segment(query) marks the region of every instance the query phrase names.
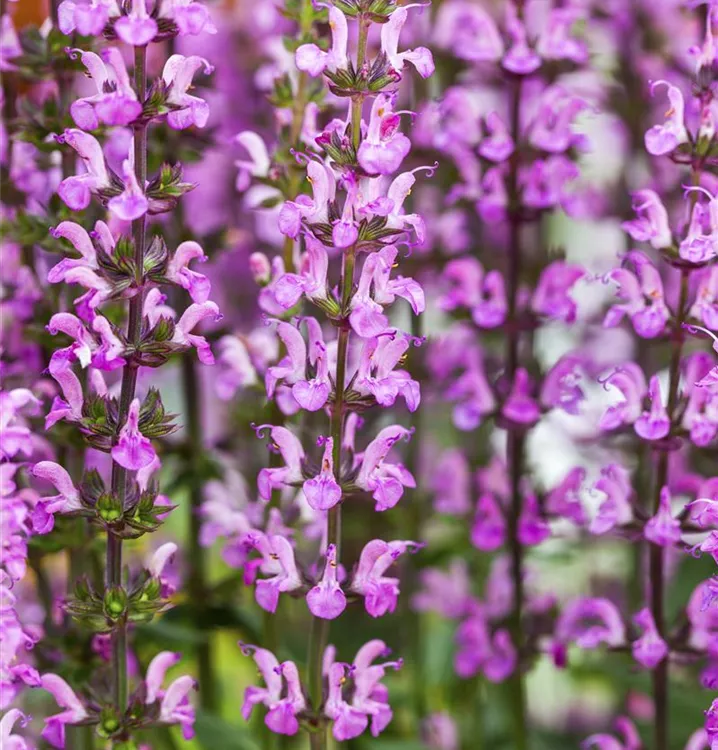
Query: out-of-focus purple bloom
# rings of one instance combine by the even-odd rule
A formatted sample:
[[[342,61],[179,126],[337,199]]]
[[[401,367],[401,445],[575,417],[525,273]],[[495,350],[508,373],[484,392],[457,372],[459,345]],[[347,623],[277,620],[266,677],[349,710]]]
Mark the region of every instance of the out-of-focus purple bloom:
[[[636,625],[643,631],[641,636],[632,645],[632,652],[635,660],[647,669],[654,669],[668,655],[668,646],[658,633],[654,619],[650,609],[644,608],[638,613],[633,618]]]
[[[689,136],[685,126],[684,117],[685,104],[681,90],[664,80],[653,81],[650,92],[654,93],[657,87],[665,86],[667,90],[667,95],[671,106],[666,116],[666,121],[662,124],[651,127],[645,134],[645,143],[646,149],[651,155],[658,156],[668,154],[675,150],[680,145],[689,141]]]

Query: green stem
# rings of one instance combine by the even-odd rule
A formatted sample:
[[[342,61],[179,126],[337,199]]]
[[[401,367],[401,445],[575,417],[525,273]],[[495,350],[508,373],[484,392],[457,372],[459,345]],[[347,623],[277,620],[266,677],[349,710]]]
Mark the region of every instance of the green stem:
[[[118,716],[124,716],[128,701],[127,649],[127,623],[122,621],[117,623],[112,632],[113,703]],[[130,406],[135,396],[138,370],[135,360],[130,357],[123,370],[117,421],[118,434],[126,422]],[[122,538],[108,531],[105,580],[108,587],[122,587]],[[136,177],[140,188],[144,191],[147,178],[147,122],[141,121],[134,129],[134,161]],[[142,310],[144,295],[141,289],[129,302],[127,337],[131,347],[139,346],[141,338]],[[132,222],[132,229],[137,283],[142,285],[146,231],[146,222],[144,216]],[[135,66],[134,77],[135,89],[140,102],[144,102],[146,95],[146,47],[136,47],[135,52]],[[128,496],[128,470],[113,462],[112,475],[112,492],[119,498],[124,509]]]

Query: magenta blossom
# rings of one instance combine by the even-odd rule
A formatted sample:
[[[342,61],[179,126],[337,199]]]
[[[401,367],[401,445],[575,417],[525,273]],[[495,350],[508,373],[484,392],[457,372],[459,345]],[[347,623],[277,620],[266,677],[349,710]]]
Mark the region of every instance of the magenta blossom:
[[[337,618],[346,608],[346,598],[338,580],[338,566],[336,558],[336,546],[332,544],[327,547],[323,574],[321,579],[307,594],[307,604],[310,611],[315,617],[330,620]]]
[[[118,443],[112,448],[111,454],[114,461],[124,468],[133,471],[146,467],[154,461],[156,457],[151,441],[142,434],[139,428],[140,401],[136,397],[130,405],[126,421],[120,430]]]
[[[422,546],[416,542],[404,541],[386,542],[376,539],[367,543],[363,549],[351,583],[350,590],[364,597],[366,611],[373,617],[379,617],[394,611],[398,600],[399,590],[399,579],[384,575],[388,568],[403,554],[409,549],[416,550]]]
[[[265,719],[266,725],[277,734],[294,735],[300,730],[297,716],[307,705],[303,694],[296,665],[291,660],[280,664],[274,655],[268,650],[239,643],[243,654],[252,656],[265,683],[265,687],[250,686],[246,688],[242,710],[242,715],[245,720],[249,719],[255,705],[262,704],[268,709]]]
[[[56,748],[65,748],[65,726],[81,722],[90,717],[84,705],[65,680],[55,674],[49,673],[41,676],[41,687],[52,695],[59,706],[66,710],[45,719],[45,726],[42,732],[42,737],[51,745]]]
[[[159,721],[166,725],[181,724],[183,738],[189,741],[194,735],[195,710],[189,701],[189,693],[196,685],[194,679],[186,675],[176,678],[164,691],[161,687],[168,669],[178,663],[181,658],[181,654],[168,651],[163,651],[153,658],[147,668],[145,679],[146,694],[145,703],[150,705],[159,701]]]

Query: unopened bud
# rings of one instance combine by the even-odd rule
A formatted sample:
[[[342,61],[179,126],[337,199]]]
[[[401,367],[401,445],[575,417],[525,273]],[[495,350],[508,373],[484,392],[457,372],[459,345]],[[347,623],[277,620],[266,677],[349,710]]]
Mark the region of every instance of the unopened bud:
[[[127,595],[123,588],[119,587],[115,587],[105,592],[104,601],[104,608],[105,614],[111,621],[119,620],[125,614],[127,607]]]
[[[261,286],[265,286],[269,283],[271,274],[271,266],[269,260],[265,254],[261,252],[255,252],[250,255],[249,261],[250,271],[255,282]]]

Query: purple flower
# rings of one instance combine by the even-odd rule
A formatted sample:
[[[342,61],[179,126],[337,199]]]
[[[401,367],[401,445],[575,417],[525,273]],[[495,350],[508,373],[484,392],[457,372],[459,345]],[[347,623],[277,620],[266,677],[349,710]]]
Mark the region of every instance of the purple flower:
[[[416,487],[415,481],[411,473],[400,464],[391,464],[385,461],[395,443],[402,439],[410,439],[411,431],[398,425],[394,425],[383,428],[374,440],[369,444],[364,453],[359,471],[354,481],[356,486],[371,493],[376,503],[375,510],[383,511],[395,506],[403,495],[404,487]]]
[[[131,471],[135,471],[151,464],[157,458],[151,441],[142,434],[139,428],[140,401],[136,397],[130,405],[126,421],[120,430],[117,444],[112,448],[111,453],[113,460],[122,467]]]
[[[41,461],[33,465],[31,472],[34,477],[51,483],[58,491],[57,495],[39,500],[35,506],[32,516],[33,530],[38,534],[47,534],[54,528],[54,513],[69,513],[82,510],[79,493],[74,485],[70,476],[65,469],[56,463],[49,461]]]
[[[599,421],[599,427],[603,430],[612,430],[624,425],[633,424],[642,414],[642,401],[647,392],[647,386],[643,372],[637,364],[632,362],[627,362],[616,368],[601,381],[606,390],[612,388],[619,392],[622,398],[617,402],[608,407]]]
[[[194,74],[203,66],[205,75],[211,74],[214,69],[205,58],[194,55],[186,57],[182,55],[176,54],[169,57],[163,69],[162,77],[168,91],[167,104],[171,106],[167,117],[167,121],[170,127],[176,130],[183,130],[193,125],[199,128],[205,127],[209,117],[209,107],[203,99],[191,95],[187,93],[192,85]]]
[[[64,0],[60,3],[58,13],[59,27],[63,34],[70,35],[75,31],[84,36],[100,36],[106,24],[111,16],[119,16],[120,12],[116,0],[91,0],[87,3],[80,0]]]
[[[548,492],[545,501],[545,508],[547,513],[560,518],[566,518],[581,527],[586,521],[586,516],[581,498],[587,471],[581,467],[574,467],[565,476],[558,486]]]
[[[584,391],[579,384],[582,378],[582,374],[585,361],[582,356],[571,354],[567,354],[560,358],[558,362],[552,367],[546,375],[541,386],[540,400],[546,406],[561,409],[570,415],[578,415],[580,411],[580,406],[585,397]]]
[[[462,515],[470,511],[471,477],[468,462],[463,452],[458,449],[451,449],[442,453],[438,463],[432,475],[430,487],[434,494],[433,508],[436,512],[454,515]]]
[[[571,323],[576,321],[577,306],[570,293],[575,283],[586,275],[582,267],[569,264],[561,260],[552,263],[543,270],[540,277],[532,299],[531,306],[534,312],[553,320],[559,320],[566,323]]]
[[[211,288],[210,281],[203,275],[188,268],[189,264],[193,259],[203,263],[206,259],[204,251],[198,243],[191,241],[186,241],[179,245],[168,264],[165,275],[167,279],[177,284],[188,291],[193,302],[202,304],[208,300]]]
[[[479,261],[472,257],[465,257],[452,260],[445,266],[442,277],[450,286],[446,293],[441,299],[439,305],[446,310],[454,310],[460,307],[465,307],[471,310],[473,320],[479,327],[490,329],[504,324],[507,312],[507,304],[504,281],[501,273],[494,270],[485,274],[482,266]]]
[[[351,583],[350,590],[364,597],[366,611],[373,617],[380,617],[395,610],[399,593],[399,578],[384,576],[387,569],[403,554],[409,549],[418,549],[421,545],[415,542],[405,541],[386,542],[378,539],[374,539],[366,544],[363,549]]]
[[[386,662],[382,664],[372,664],[376,659],[389,653],[385,643],[379,640],[371,640],[359,649],[351,666],[334,662],[334,649],[330,645],[325,652],[323,671],[328,681],[328,694],[325,706],[325,714],[334,721],[333,736],[338,741],[345,741],[358,736],[364,731],[371,720],[370,729],[372,736],[377,737],[391,721],[393,713],[388,703],[388,691],[381,682],[388,667],[399,669],[402,664],[401,660]],[[350,705],[345,699],[342,689],[347,682],[347,674],[353,679],[354,691]]]
[[[603,598],[591,598],[586,597],[576,599],[565,606],[556,624],[555,633],[556,641],[560,644],[565,644],[573,641],[582,649],[594,649],[602,643],[616,647],[624,644],[626,635],[625,626],[617,608],[610,600]]]
[[[573,36],[577,29],[585,18],[585,9],[573,6],[551,8],[548,18],[543,27],[537,43],[536,51],[544,60],[568,60],[578,64],[586,63],[588,59],[588,49],[584,39]]]
[[[159,722],[168,725],[181,724],[183,738],[188,741],[194,737],[194,729],[195,713],[194,708],[189,701],[189,692],[197,686],[194,679],[187,675],[176,678],[164,691],[161,687],[165,677],[166,671],[180,661],[182,655],[168,651],[163,651],[153,658],[147,668],[145,679],[146,693],[145,702],[148,706],[159,701]]]
[[[517,537],[521,544],[528,546],[534,546],[539,544],[547,538],[550,534],[550,530],[546,522],[539,513],[538,498],[532,493],[525,493],[524,495],[521,513],[518,526]]]
[[[486,552],[496,550],[504,544],[506,533],[506,524],[502,510],[493,495],[489,493],[482,493],[478,499],[476,507],[476,512],[470,534],[471,543],[478,549]]]
[[[255,705],[262,704],[268,709],[264,723],[275,733],[287,735],[295,735],[299,729],[297,714],[304,710],[306,704],[299,679],[298,671],[294,662],[287,661],[280,664],[274,655],[266,649],[240,644],[244,655],[252,655],[265,684],[263,688],[252,686],[246,688],[242,711],[243,718],[248,721]],[[286,696],[282,697],[284,684],[286,683]]]
[[[92,194],[110,186],[110,180],[101,146],[94,137],[77,129],[67,129],[57,140],[62,143],[66,143],[75,150],[86,169],[86,173],[81,175],[68,177],[61,182],[57,189],[58,194],[70,209],[76,211],[83,210],[89,206]]]
[[[655,621],[650,609],[644,608],[633,617],[634,623],[644,632],[632,645],[632,651],[634,659],[647,669],[654,669],[668,655],[668,647],[666,643],[661,637],[656,627]]]
[[[408,16],[408,9],[398,6],[391,14],[388,21],[381,26],[381,50],[387,56],[389,63],[396,72],[401,73],[406,62],[412,64],[422,78],[429,78],[434,73],[434,61],[431,53],[426,47],[419,47],[399,53],[398,48],[400,34]]]
[[[269,427],[272,444],[280,453],[285,462],[285,467],[265,468],[260,471],[257,482],[260,498],[266,501],[270,500],[272,491],[294,483],[301,483],[304,478],[302,472],[302,462],[304,458],[304,452],[300,442],[292,432],[281,426],[262,425],[256,428],[258,436],[262,437],[261,432],[265,427]]]
[[[709,202],[707,206],[697,201],[692,209],[690,222],[685,236],[679,246],[679,253],[680,257],[692,263],[704,263],[718,256],[718,199],[705,189],[699,186],[695,186],[686,189],[686,193],[698,191],[708,196]]]
[[[607,274],[607,278],[619,284],[617,292],[623,303],[611,306],[603,322],[604,327],[616,327],[627,314],[637,334],[643,338],[655,338],[663,333],[670,318],[670,311],[665,303],[663,284],[659,273],[648,257],[639,251],[634,250],[626,254],[626,260],[632,262],[635,268],[635,273],[625,268],[616,269]]]
[[[591,534],[603,534],[620,525],[628,523],[633,517],[631,500],[633,494],[629,472],[618,464],[609,464],[601,469],[601,476],[594,486],[594,490],[604,494],[605,498],[600,505],[597,514],[591,522],[589,528]]]
[[[328,360],[320,326],[315,318],[304,318],[309,332],[309,353],[307,357],[307,347],[301,334],[294,325],[280,321],[277,326],[277,332],[287,351],[287,355],[276,365],[268,368],[265,377],[267,394],[270,398],[274,394],[278,382],[282,382],[291,388],[292,395],[301,408],[311,411],[317,411],[325,405],[330,394],[331,388],[328,371]],[[314,370],[315,376],[307,379],[307,365]]]
[[[645,440],[658,440],[668,435],[670,428],[670,420],[662,401],[659,377],[654,375],[650,379],[648,391],[648,397],[650,405],[650,410],[642,412],[639,418],[635,422],[634,427],[637,434]]]
[[[82,385],[72,369],[72,364],[75,359],[75,354],[67,350],[58,350],[52,354],[48,368],[49,374],[55,379],[60,386],[64,399],[56,396],[53,401],[51,408],[45,419],[45,429],[47,430],[58,421],[64,419],[76,422],[82,420],[82,408],[84,401]]]
[[[706,328],[716,331],[718,331],[718,264],[705,269],[701,274],[698,287],[696,293],[695,300],[690,310],[689,315],[701,321]]]
[[[337,618],[346,608],[346,598],[338,581],[337,574],[336,545],[330,544],[327,548],[323,574],[321,579],[307,594],[306,599],[309,610],[316,617],[329,620]]]
[[[314,77],[319,76],[325,69],[334,72],[339,69],[344,69],[348,67],[347,47],[348,41],[348,27],[346,16],[334,6],[330,6],[328,11],[330,28],[332,32],[332,45],[329,52],[324,52],[314,44],[304,44],[297,48],[295,58],[296,65],[299,70],[305,72]]]
[[[342,491],[334,476],[333,449],[334,442],[332,437],[324,438],[324,451],[320,473],[311,479],[305,481],[303,485],[304,494],[311,508],[320,511],[326,511],[335,506],[342,499]]]
[[[632,193],[632,206],[637,215],[635,219],[623,223],[622,228],[635,240],[650,243],[652,247],[658,249],[670,247],[673,241],[668,219],[668,215],[661,199],[655,191],[648,189],[644,189]]]
[[[399,395],[403,397],[409,410],[413,412],[418,408],[420,401],[420,384],[412,379],[407,371],[395,369],[396,365],[400,362],[411,345],[412,337],[395,329],[387,329],[383,335],[365,339],[362,349],[353,387],[360,394],[373,396],[379,405],[387,407],[392,406]]]
[[[172,342],[182,347],[192,347],[196,348],[199,361],[207,365],[213,365],[215,361],[210,346],[205,337],[190,333],[199,323],[208,318],[217,321],[221,320],[222,316],[216,303],[208,300],[200,304],[193,303],[184,312],[175,326]]]
[[[667,90],[667,95],[671,106],[666,115],[667,119],[662,125],[655,125],[648,130],[645,135],[645,144],[647,152],[655,156],[669,154],[680,145],[689,141],[689,136],[685,126],[684,117],[684,100],[681,91],[676,87],[663,80],[658,80],[651,83],[651,93],[655,93],[656,86],[665,86]]]
[[[408,138],[399,131],[400,119],[399,113],[392,112],[392,97],[385,94],[379,94],[373,101],[367,132],[358,149],[357,158],[359,165],[370,175],[390,175],[398,170],[403,160],[410,151],[411,143]]]
[[[506,161],[514,151],[515,145],[508,128],[505,122],[497,112],[493,111],[487,114],[484,119],[485,128],[489,136],[482,139],[478,149],[479,154],[486,159],[496,163],[500,163]]]
[[[307,167],[307,178],[312,186],[313,194],[313,199],[301,194],[295,201],[286,201],[283,205],[278,218],[279,229],[284,235],[295,238],[299,235],[303,220],[308,224],[317,223],[326,223],[328,219],[328,202],[334,201],[336,193],[336,180],[331,168],[315,161],[310,161]]]
[[[459,736],[457,726],[453,719],[448,713],[442,712],[438,712],[430,715],[423,720],[421,732],[422,737],[427,746],[433,750],[459,750]]]
[[[48,673],[41,676],[41,687],[52,695],[59,706],[65,710],[60,713],[46,718],[42,736],[49,744],[56,748],[65,748],[65,724],[76,724],[87,719],[89,715],[82,702],[67,683],[56,674]]]
[[[681,529],[679,521],[673,517],[671,509],[671,496],[668,487],[662,487],[660,495],[660,504],[656,515],[649,519],[646,523],[644,531],[644,536],[648,541],[661,546],[672,546],[680,542],[681,536]]]
[[[595,734],[590,736],[581,743],[581,750],[591,750],[591,748],[597,748],[597,750],[639,750],[643,746],[639,735],[632,721],[626,717],[620,717],[615,721],[616,729],[622,734],[623,740],[618,740],[614,736],[607,734]]]
[[[529,129],[528,140],[535,148],[551,153],[561,153],[576,145],[581,137],[575,135],[572,127],[576,116],[589,107],[588,103],[559,85],[553,85],[545,88],[540,97],[534,117]]]
[[[445,617],[454,619],[465,615],[471,602],[469,577],[466,562],[460,559],[454,559],[446,572],[435,568],[428,568],[421,571],[420,578],[422,588],[412,597],[412,607],[418,611],[436,611]]]
[[[96,130],[101,123],[110,126],[128,126],[142,113],[142,107],[131,84],[122,55],[117,48],[109,47],[103,51],[103,58],[92,52],[87,52],[77,49],[70,51],[73,56],[80,55],[81,60],[97,89],[97,94],[75,100],[70,107],[70,112],[77,126],[84,130]]]
[[[27,724],[30,718],[24,714],[17,708],[9,710],[0,721],[0,743],[5,750],[30,750],[30,746],[27,743],[24,738],[17,734],[13,734],[13,729],[16,723],[20,722],[23,727]]]
[[[275,534],[269,537],[261,532],[251,532],[244,537],[243,544],[249,549],[255,548],[261,555],[258,567],[261,572],[272,577],[258,580],[255,589],[255,598],[260,607],[271,613],[276,611],[280,593],[294,591],[302,586],[302,580],[296,566],[294,551],[291,544],[285,536]]]
[[[528,372],[523,368],[518,368],[515,373],[511,389],[501,411],[504,417],[515,424],[527,426],[533,426],[540,418],[540,410],[538,404],[531,394],[533,384]]]
[[[145,215],[149,208],[149,203],[145,194],[136,177],[133,165],[127,158],[122,165],[125,188],[121,194],[109,199],[107,206],[120,220],[131,222]]]
[[[459,58],[473,62],[497,62],[504,53],[504,44],[494,21],[484,8],[466,0],[452,0],[439,5],[434,28],[434,40],[438,46],[447,50]]]
[[[508,5],[506,13],[507,17],[506,24],[506,29],[511,40],[511,45],[503,57],[502,66],[512,73],[519,75],[528,75],[536,71],[541,65],[541,60],[534,50],[530,48],[527,42],[527,33],[523,21],[519,18],[513,5]]]
[[[283,309],[287,310],[295,306],[303,293],[311,302],[320,303],[328,299],[327,283],[328,263],[328,254],[325,246],[310,234],[305,234],[306,252],[303,257],[298,274],[286,273],[278,277],[272,285],[274,298]]]
[[[149,16],[146,7],[146,0],[131,0],[131,5],[129,13],[120,17],[114,24],[114,30],[122,41],[129,45],[140,47],[145,46],[154,39],[158,32],[157,22]]]

